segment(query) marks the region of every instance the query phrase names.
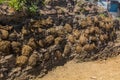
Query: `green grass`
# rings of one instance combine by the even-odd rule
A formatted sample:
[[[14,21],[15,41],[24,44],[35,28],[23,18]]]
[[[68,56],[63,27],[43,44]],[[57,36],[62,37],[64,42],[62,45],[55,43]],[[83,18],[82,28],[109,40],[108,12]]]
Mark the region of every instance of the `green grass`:
[[[0,4],[5,3],[6,3],[11,7],[15,9],[17,11],[23,11],[27,10],[28,12],[32,13],[32,14],[37,12],[38,6],[37,5],[39,1],[40,0],[33,1],[35,0],[0,0]],[[41,1],[43,2],[42,5],[44,2],[44,0]]]
[[[0,0],[0,4],[1,4],[7,1],[8,0]]]

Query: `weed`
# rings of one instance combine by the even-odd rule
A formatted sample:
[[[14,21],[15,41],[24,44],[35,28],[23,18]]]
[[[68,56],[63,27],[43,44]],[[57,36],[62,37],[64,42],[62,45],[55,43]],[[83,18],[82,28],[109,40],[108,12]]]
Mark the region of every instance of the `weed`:
[[[29,14],[29,12],[33,14],[37,12],[38,7],[38,3],[41,2],[41,4],[45,5],[44,4],[44,0],[34,0],[36,1],[30,0],[0,0],[0,4],[5,3],[6,3],[11,7],[15,9],[17,11],[28,11]]]

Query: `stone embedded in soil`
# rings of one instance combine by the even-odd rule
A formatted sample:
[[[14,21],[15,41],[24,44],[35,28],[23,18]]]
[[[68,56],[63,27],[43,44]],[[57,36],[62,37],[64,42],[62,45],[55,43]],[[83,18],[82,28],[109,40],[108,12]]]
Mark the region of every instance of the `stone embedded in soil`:
[[[82,49],[81,45],[78,44],[75,49],[77,50],[75,51],[79,54],[82,50]]]
[[[27,61],[28,61],[28,57],[22,55],[22,56],[17,57],[16,62],[17,65],[22,66],[26,65]]]
[[[4,76],[1,72],[0,74],[0,78],[1,80]]]
[[[13,68],[11,72],[10,71],[9,76],[11,76],[16,73],[19,72],[20,72],[21,68],[22,67],[16,67],[18,68]]]
[[[45,40],[46,44],[50,44],[54,41],[54,37],[52,35],[48,35],[50,36],[47,36]]]
[[[8,55],[4,57],[5,60],[9,60],[9,59],[13,58],[13,54],[9,55]]]
[[[2,40],[3,39],[7,39],[9,34],[8,31],[1,29],[0,30]]]
[[[22,55],[24,56],[28,56],[32,53],[33,49],[29,46],[28,45],[24,45],[22,49]]]
[[[11,46],[10,41],[0,41],[0,52],[4,53],[2,54],[5,55],[9,54],[11,50]]]
[[[85,7],[80,7],[80,5],[77,7],[81,8],[78,12],[78,13],[73,13],[73,15],[70,15],[69,12],[63,13],[61,13],[61,9],[55,12],[60,12],[60,13],[53,14],[51,15],[47,14],[51,17],[42,17],[41,19],[32,21],[27,24],[23,25],[19,31],[17,32],[16,28],[9,29],[8,26],[0,26],[0,29],[4,30],[9,32],[9,35],[6,36],[4,33],[4,38],[1,38],[0,45],[0,58],[3,54],[3,59],[0,59],[0,64],[4,67],[1,69],[7,69],[10,78],[9,79],[10,80],[18,79],[19,80],[24,80],[33,78],[40,74],[44,73],[55,66],[60,64],[62,61],[63,63],[68,59],[72,57],[70,56],[76,57],[76,55],[79,55],[79,59],[85,61],[90,60],[92,56],[97,54],[97,53],[96,48],[99,52],[103,46],[104,47],[105,42],[106,44],[110,41],[114,41],[114,38],[113,40],[109,39],[114,37],[114,35],[107,35],[112,32],[115,33],[114,29],[113,28],[115,27],[111,27],[107,26],[109,25],[113,26],[112,19],[107,17],[102,17],[95,13],[91,13],[94,15],[98,15],[96,17],[89,15],[91,14],[84,13],[86,12],[84,8],[90,4],[85,3],[87,4],[81,4]],[[8,77],[6,74],[4,78],[8,79]],[[101,55],[107,57],[107,52],[106,55]],[[3,40],[6,39],[8,40]],[[8,54],[10,53],[11,55]],[[96,54],[92,54],[95,53],[96,53]]]
[[[29,58],[28,63],[28,65],[33,66],[35,66],[37,63],[39,57],[37,53],[33,53]]]
[[[13,41],[11,40],[17,40],[17,36],[18,37],[16,33],[13,33],[9,34],[9,40]]]
[[[13,52],[17,54],[20,54],[21,50],[21,43],[19,42],[14,41],[12,42],[11,43]]]
[[[28,42],[28,45],[34,49],[38,48],[37,47],[37,46],[36,42],[34,38],[30,38]]]
[[[13,8],[8,8],[7,13],[8,11],[8,15],[13,15],[15,13],[15,9]]]

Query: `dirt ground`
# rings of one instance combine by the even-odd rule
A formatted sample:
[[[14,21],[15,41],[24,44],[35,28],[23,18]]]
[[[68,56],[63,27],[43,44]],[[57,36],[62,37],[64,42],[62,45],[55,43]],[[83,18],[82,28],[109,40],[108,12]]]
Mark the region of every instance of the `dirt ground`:
[[[42,78],[36,79],[39,80],[120,80],[120,55],[118,56],[113,58],[107,59],[109,60],[95,61],[89,62],[77,63],[73,60],[69,62],[63,66],[60,66],[55,69],[54,69],[47,74],[47,75]]]

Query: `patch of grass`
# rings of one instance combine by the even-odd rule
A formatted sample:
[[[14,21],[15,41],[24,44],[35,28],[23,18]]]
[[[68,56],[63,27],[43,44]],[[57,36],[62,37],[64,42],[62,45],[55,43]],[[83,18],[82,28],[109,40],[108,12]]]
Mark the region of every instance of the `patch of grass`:
[[[5,0],[0,0],[0,4],[1,3]]]
[[[16,10],[21,10],[22,8],[23,7],[24,7],[25,0],[10,0],[8,3],[10,7],[12,7]]]
[[[44,4],[44,0],[0,0],[0,4],[5,3],[6,3],[11,7],[15,9],[17,11],[23,11],[21,10],[26,11],[27,11],[33,14],[34,13],[36,13],[38,8],[38,3],[41,1],[42,4]]]

